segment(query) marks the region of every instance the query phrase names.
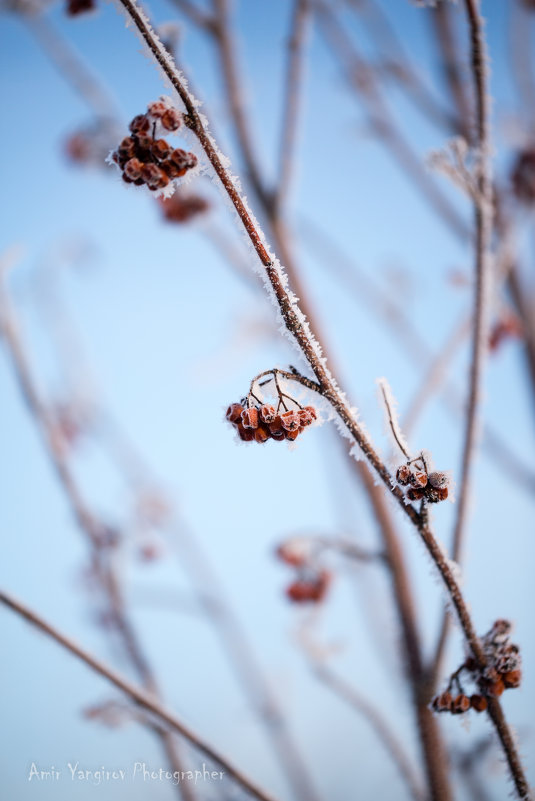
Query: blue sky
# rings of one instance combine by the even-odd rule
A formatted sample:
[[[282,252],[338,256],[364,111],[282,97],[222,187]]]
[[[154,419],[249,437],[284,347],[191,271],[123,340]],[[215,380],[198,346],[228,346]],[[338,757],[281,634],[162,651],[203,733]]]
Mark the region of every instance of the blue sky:
[[[402,799],[406,791],[367,724],[316,683],[307,666],[296,634],[308,625],[319,642],[333,648],[332,665],[380,705],[416,762],[417,750],[406,691],[399,675],[395,619],[386,578],[379,567],[340,568],[327,605],[313,614],[288,606],[282,593],[290,573],[273,559],[274,545],[293,533],[349,535],[374,548],[377,535],[363,494],[346,475],[330,425],[307,431],[294,451],[271,441],[266,447],[238,447],[222,417],[227,404],[242,397],[255,373],[298,359],[286,340],[273,334],[270,304],[242,280],[204,234],[212,224],[219,224],[239,249],[241,238],[209,180],[198,178],[198,189],[213,205],[208,220],[177,228],[163,224],[148,193],[125,187],[110,168],[77,170],[63,156],[64,138],[91,120],[91,113],[53,66],[23,22],[4,13],[0,19],[0,90],[4,110],[1,250],[20,244],[21,256],[10,283],[40,384],[53,399],[65,393],[64,372],[36,301],[36,281],[47,269],[83,347],[73,364],[168,490],[180,518],[199,539],[222,580],[272,684],[285,705],[318,787],[329,799],[363,798]],[[316,31],[310,39],[296,180],[287,221],[295,227],[301,273],[350,397],[383,453],[390,447],[376,393],[376,378],[387,375],[403,413],[419,388],[425,366],[401,348],[383,319],[338,281],[301,221],[325,230],[376,285],[400,294],[418,330],[433,350],[439,349],[470,303],[470,290],[452,286],[448,278],[454,268],[470,275],[472,255],[436,217],[377,142]],[[82,440],[76,452],[76,473],[95,510],[127,531],[125,580],[134,618],[170,704],[196,729],[282,799],[292,797],[209,625],[188,608],[189,573],[176,563],[171,536],[159,561],[148,565],[137,560],[131,492],[106,449]],[[5,349],[0,352],[0,394],[3,406],[0,527],[4,544],[0,583],[105,659],[128,671],[95,621],[97,599],[82,578],[88,554],[21,398]],[[3,787],[10,798],[71,799],[70,782],[36,786],[27,781],[29,765],[123,766],[141,760],[159,767],[163,759],[153,739],[135,723],[116,731],[82,719],[80,709],[115,696],[100,680],[4,611],[0,614],[4,640],[2,716],[10,732],[1,757]],[[505,694],[505,711],[524,740],[523,750],[533,777],[534,640],[532,630],[533,499],[484,454],[478,460],[463,581],[476,625],[483,633],[498,616],[514,619],[526,666],[522,689]],[[50,20],[109,89],[124,124],[164,91],[159,77],[112,4],[103,3],[95,15],[69,21],[54,3]],[[267,176],[275,176],[289,3],[240,3],[236,15],[256,148]],[[533,409],[518,343],[507,343],[488,363],[484,417],[533,469]],[[508,65],[510,51],[508,3],[487,1],[497,168],[503,173],[523,126]],[[205,39],[184,25],[180,57],[216,128],[221,145],[240,172],[213,53]],[[431,650],[444,598],[433,569],[413,533],[396,514],[406,551],[427,653]],[[432,451],[437,465],[459,475],[462,426],[434,400],[424,411],[411,442]],[[400,38],[431,84],[440,87],[426,10],[403,2],[388,7]],[[388,100],[421,159],[446,142],[444,133],[427,123],[397,91]],[[133,783],[95,788],[83,783],[75,787],[78,799],[171,799],[173,788]],[[448,741],[463,748],[488,731],[484,720],[472,720],[469,729],[455,719],[443,722]],[[449,545],[455,508],[444,503],[432,514],[439,539]],[[502,799],[508,786],[500,767],[491,763],[492,798]],[[149,10],[157,23],[173,19],[173,5],[155,0]],[[468,221],[469,205],[445,179],[438,181]],[[461,387],[466,379],[467,349],[456,357],[451,374]],[[523,255],[532,259],[530,219],[522,219]],[[456,632],[447,663],[453,671],[463,650]],[[350,14],[345,21],[358,42],[363,33]]]

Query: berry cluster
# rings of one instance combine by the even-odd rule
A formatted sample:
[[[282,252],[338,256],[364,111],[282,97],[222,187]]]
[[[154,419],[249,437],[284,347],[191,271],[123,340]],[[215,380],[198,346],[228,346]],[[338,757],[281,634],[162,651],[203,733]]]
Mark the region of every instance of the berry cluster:
[[[169,198],[159,197],[159,201],[163,216],[166,221],[179,224],[186,223],[198,215],[207,211],[209,207],[208,202],[202,197],[195,195],[185,195],[177,191]]]
[[[450,479],[447,473],[436,471],[428,472],[425,458],[421,455],[414,460],[410,460],[398,467],[396,474],[396,482],[403,487],[408,487],[406,495],[409,501],[425,500],[430,503],[437,503],[448,499]]]
[[[110,158],[121,168],[123,181],[137,185],[146,185],[152,191],[165,188],[174,180],[183,176],[197,164],[197,156],[180,148],[173,149],[164,138],[156,138],[163,132],[176,132],[182,124],[182,114],[167,101],[162,99],[149,104],[147,113],[138,115],[132,120],[129,127],[131,135],[124,138]]]
[[[302,431],[317,419],[317,412],[313,406],[300,407],[295,400],[293,403],[299,408],[287,409],[279,414],[280,401],[277,410],[273,405],[265,404],[251,405],[252,401],[251,395],[242,403],[233,403],[228,407],[226,418],[236,429],[241,440],[247,442],[252,441],[263,443],[269,439],[294,441]]]
[[[511,178],[513,192],[519,201],[527,205],[533,205],[535,202],[535,149],[531,148],[523,151],[518,154],[513,167]]]
[[[478,669],[474,659],[470,657],[451,676],[446,690],[433,699],[431,706],[436,712],[449,712],[453,714],[462,714],[471,708],[478,712],[486,711],[489,697],[498,697],[507,689],[519,687],[521,682],[521,659],[518,646],[510,642],[511,625],[509,621],[501,619],[495,622],[482,641],[488,666],[482,675]],[[460,678],[464,672],[481,692],[469,696],[465,694]],[[453,694],[454,685],[458,692]]]
[[[311,557],[310,549],[306,540],[297,539],[289,540],[278,547],[276,553],[277,557],[286,564],[296,569],[297,576],[286,588],[285,593],[288,599],[295,603],[319,603],[324,600],[332,579],[332,574],[326,569],[314,563]]]

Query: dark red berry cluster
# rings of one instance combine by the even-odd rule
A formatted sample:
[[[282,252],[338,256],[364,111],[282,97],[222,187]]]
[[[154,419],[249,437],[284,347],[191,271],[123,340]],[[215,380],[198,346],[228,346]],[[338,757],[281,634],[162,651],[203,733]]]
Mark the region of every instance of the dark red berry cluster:
[[[535,149],[531,148],[519,153],[516,158],[512,171],[511,177],[512,189],[517,199],[522,203],[527,205],[531,205],[535,203]]]
[[[94,10],[96,6],[95,0],[67,0],[66,8],[66,12],[68,16],[75,16]]]
[[[131,135],[124,138],[112,156],[112,160],[120,167],[124,182],[145,185],[152,191],[165,188],[172,181],[183,176],[197,164],[197,157],[192,153],[179,148],[173,149],[164,138],[157,138],[161,131],[174,132],[178,130],[183,122],[181,113],[161,99],[148,105],[147,114],[136,115],[129,125]]]
[[[423,456],[399,466],[396,473],[396,482],[403,487],[408,487],[406,495],[411,502],[424,499],[430,503],[436,503],[448,499],[450,480],[448,474],[438,471],[428,472],[425,460]]]
[[[209,207],[208,202],[202,197],[195,195],[186,195],[176,190],[175,193],[169,198],[160,197],[158,200],[165,220],[172,223],[182,224],[207,211]]]
[[[499,697],[507,689],[520,687],[522,675],[521,668],[521,658],[518,646],[510,642],[511,624],[508,620],[497,620],[487,634],[483,637],[482,642],[488,664],[487,668],[482,674],[473,658],[468,658],[451,676],[446,690],[435,697],[432,702],[432,708],[438,712],[449,712],[453,714],[461,714],[471,708],[478,712],[486,711],[489,697]],[[475,684],[479,692],[467,697],[461,683],[461,677],[464,673]],[[458,693],[452,693],[455,686]]]
[[[277,557],[286,564],[296,569],[297,574],[295,579],[288,585],[285,591],[286,597],[294,603],[319,603],[324,600],[332,580],[332,574],[326,569],[314,563],[310,557],[310,551],[302,540],[289,540],[278,547],[276,553]]]
[[[240,403],[234,403],[229,406],[225,417],[236,429],[241,440],[247,442],[252,441],[263,443],[269,439],[294,441],[302,431],[317,419],[317,412],[313,406],[300,407],[280,413],[271,404],[249,405],[249,398],[244,405]]]

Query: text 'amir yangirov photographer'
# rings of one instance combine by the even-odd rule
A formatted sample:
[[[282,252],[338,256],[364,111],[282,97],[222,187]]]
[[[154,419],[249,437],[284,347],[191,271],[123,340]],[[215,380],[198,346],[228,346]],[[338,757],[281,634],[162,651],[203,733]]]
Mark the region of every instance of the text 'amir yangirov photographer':
[[[202,782],[221,781],[224,776],[224,771],[209,770],[204,762],[201,769],[180,771],[171,771],[163,768],[153,769],[144,762],[134,762],[130,768],[117,768],[111,769],[104,766],[94,769],[84,767],[78,762],[68,762],[63,769],[52,766],[45,770],[41,770],[35,762],[31,763],[28,774],[28,781],[39,783],[50,783],[65,780],[76,782],[83,782],[97,786],[101,784],[120,781],[169,782],[175,785],[185,782],[191,782],[195,784]]]

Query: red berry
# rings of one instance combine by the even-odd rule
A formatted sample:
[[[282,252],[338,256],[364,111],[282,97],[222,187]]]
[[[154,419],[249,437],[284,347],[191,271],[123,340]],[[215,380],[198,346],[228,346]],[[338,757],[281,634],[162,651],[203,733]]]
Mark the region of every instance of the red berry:
[[[164,128],[169,131],[176,131],[180,127],[182,119],[181,113],[176,109],[172,108],[168,108],[161,117],[161,123]]]
[[[243,410],[243,406],[238,403],[232,403],[228,408],[226,414],[226,419],[230,422],[234,424],[238,422],[241,418],[241,414]]]
[[[258,410],[252,406],[251,408],[247,408],[242,411],[241,418],[242,424],[244,428],[255,429],[258,427]]]
[[[264,404],[260,409],[260,414],[261,418],[264,423],[269,424],[273,423],[276,418],[276,411],[273,406],[268,404]]]
[[[299,413],[300,412],[291,410],[291,411],[284,412],[281,416],[281,420],[282,426],[286,431],[291,432],[295,431],[299,429],[301,424]]]
[[[488,705],[487,699],[483,695],[477,694],[473,694],[470,698],[470,704],[473,709],[478,712],[482,712],[486,710]]]

